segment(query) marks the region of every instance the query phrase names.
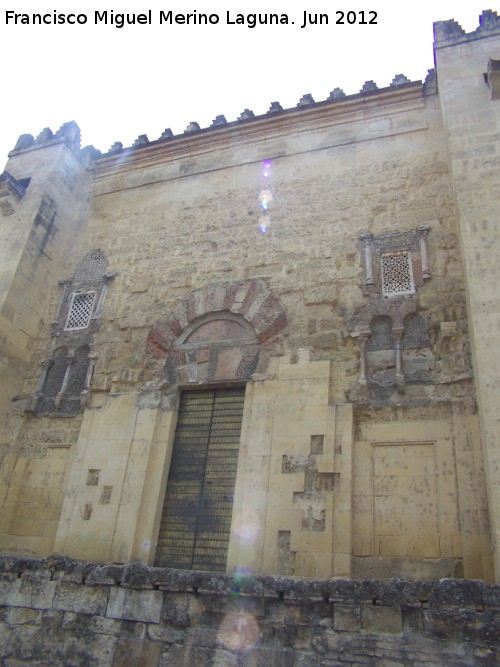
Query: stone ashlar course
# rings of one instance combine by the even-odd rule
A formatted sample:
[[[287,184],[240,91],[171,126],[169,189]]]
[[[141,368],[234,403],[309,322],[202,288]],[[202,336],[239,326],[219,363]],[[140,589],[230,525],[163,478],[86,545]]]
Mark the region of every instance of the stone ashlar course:
[[[425,582],[328,579],[303,580],[291,577],[258,576],[153,568],[136,563],[127,565],[84,563],[56,555],[43,559],[1,555],[0,560],[0,667],[121,667],[136,666],[181,667],[349,667],[372,666],[397,667],[447,665],[458,667],[499,665],[500,651],[500,585],[487,585],[478,580],[447,579]]]

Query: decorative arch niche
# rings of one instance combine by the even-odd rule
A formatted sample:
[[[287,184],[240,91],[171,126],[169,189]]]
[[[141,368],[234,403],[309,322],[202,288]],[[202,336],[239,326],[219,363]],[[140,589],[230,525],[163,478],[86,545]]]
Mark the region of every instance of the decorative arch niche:
[[[170,384],[188,385],[194,383],[200,384],[247,379],[255,372],[262,350],[276,344],[278,334],[282,333],[287,323],[286,314],[279,300],[268,288],[264,280],[249,280],[240,282],[206,286],[187,295],[176,307],[169,318],[154,325],[148,337],[148,354],[154,377],[153,385],[165,380]]]
[[[192,382],[203,383],[248,378],[254,371],[257,364],[260,345],[254,330],[241,315],[236,315],[227,311],[206,314],[194,321],[173,345],[173,353],[168,356],[165,369],[168,383],[188,384]]]

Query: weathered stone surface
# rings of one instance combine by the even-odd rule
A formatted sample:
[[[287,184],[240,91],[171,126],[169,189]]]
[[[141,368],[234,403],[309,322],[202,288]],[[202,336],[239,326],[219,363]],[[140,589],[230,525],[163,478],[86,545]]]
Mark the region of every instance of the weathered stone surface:
[[[361,624],[361,612],[359,604],[339,603],[335,603],[333,610],[333,627],[335,631],[356,632],[360,630]]]
[[[397,634],[402,632],[402,615],[400,609],[391,607],[361,605],[361,629],[367,632]]]
[[[117,641],[116,637],[100,635],[95,635],[89,642],[89,638],[79,638],[74,636],[66,638],[64,644],[64,665],[68,667],[89,667],[96,664],[100,667],[112,667]]]
[[[122,623],[122,621],[98,616],[94,616],[92,619],[92,623],[91,627],[92,631],[98,634],[101,634],[117,636],[120,634]]]
[[[20,658],[27,660],[38,660],[46,662],[53,661],[55,665],[62,663],[64,656],[64,633],[61,628],[33,626],[24,625],[19,627],[17,637],[20,647],[18,652]]]
[[[430,559],[404,558],[361,558],[353,557],[353,575],[358,579],[384,579],[389,580],[395,577],[406,580],[418,581],[425,580],[438,580],[447,577],[460,576],[461,559],[452,558]]]
[[[2,586],[0,589],[0,604],[9,605],[15,607],[26,607],[34,609],[50,609],[52,604],[57,585],[57,582],[33,580],[26,578],[14,580],[11,585],[5,588]]]
[[[109,601],[106,616],[110,618],[131,620],[151,623],[159,623],[163,604],[163,594],[158,591],[140,591],[118,588],[113,588],[110,592]]]
[[[12,607],[8,609],[6,617],[6,621],[8,625],[21,625],[26,623],[35,625],[39,617],[40,612],[37,610],[26,608],[20,608]]]
[[[243,655],[243,667],[264,667],[265,664],[269,667],[281,667],[284,665],[295,665],[295,657],[291,651],[287,651],[279,648],[275,649],[265,648],[256,648],[250,650]],[[287,663],[287,658],[289,658]]]
[[[209,664],[215,652],[211,649],[191,646],[189,647],[180,647],[175,645],[170,648],[168,652],[162,655],[159,663],[159,667],[177,667],[180,665],[188,665],[191,667],[204,667]]]
[[[54,597],[53,604],[53,608],[58,610],[95,615],[103,616],[106,612],[108,597],[108,591],[101,587],[97,588],[91,587],[83,587],[77,584],[69,582],[59,582]]]
[[[44,567],[44,561],[39,558],[36,558],[24,556],[13,556],[6,554],[2,554],[0,557],[0,572],[20,574],[24,572],[42,570]]]
[[[121,583],[123,587],[139,589],[153,589],[154,587],[151,581],[151,569],[140,563],[133,563],[125,567],[122,574]]]
[[[218,629],[194,627],[187,629],[185,636],[185,643],[189,645],[205,647],[212,647],[216,646],[218,639],[219,633]]]
[[[181,644],[184,639],[184,633],[180,630],[163,624],[159,625],[150,624],[147,629],[148,635],[152,640],[164,643],[173,644]]]
[[[123,620],[121,627],[121,635],[125,636],[131,639],[137,640],[141,640],[145,639],[147,630],[147,625],[142,622]]]
[[[338,665],[380,667],[412,664],[424,667],[447,664],[457,667],[494,666],[500,654],[500,608],[498,604],[498,587],[471,580],[430,582],[323,579],[306,581],[291,577],[254,576],[235,579],[221,573],[171,571],[142,567],[138,584],[161,577],[163,591],[126,588],[120,585],[110,586],[108,579],[91,587],[61,580],[51,582],[45,581],[42,566],[37,579],[3,577],[4,595],[18,595],[20,586],[43,587],[52,582],[57,588],[50,608],[6,607],[0,622],[1,655],[11,667],[114,667],[132,665],[175,667],[313,667]],[[110,596],[106,616],[102,616],[102,605]],[[194,582],[203,585],[203,590],[193,586]],[[41,602],[38,594],[30,599]]]
[[[14,633],[8,625],[4,623],[0,623],[0,657],[6,657],[11,653],[11,649],[13,637]]]
[[[141,641],[130,639],[120,639],[116,648],[113,664],[113,667],[148,667],[157,665],[160,656],[161,648],[159,645],[146,641]]]
[[[86,578],[86,584],[91,585],[108,585],[113,586],[118,583],[120,583],[123,575],[124,567],[115,565],[105,565],[107,566],[97,567],[91,570]]]
[[[167,623],[175,627],[185,627],[196,623],[196,620],[203,611],[203,604],[199,599],[187,594],[183,593],[181,594],[168,594],[165,599],[165,602],[162,614],[162,620]]]
[[[207,666],[208,667],[239,667],[240,662],[239,657],[226,651],[216,650]]]

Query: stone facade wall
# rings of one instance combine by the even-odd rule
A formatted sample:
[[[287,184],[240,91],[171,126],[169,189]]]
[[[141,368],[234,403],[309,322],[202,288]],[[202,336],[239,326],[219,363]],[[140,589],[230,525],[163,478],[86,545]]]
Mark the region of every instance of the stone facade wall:
[[[227,570],[309,577],[438,578],[442,575],[494,580],[490,527],[497,521],[495,458],[490,447],[483,458],[482,434],[488,433],[483,406],[495,395],[473,377],[473,359],[481,379],[487,364],[484,327],[475,307],[482,299],[483,264],[474,272],[465,203],[472,189],[468,153],[456,153],[462,141],[493,142],[473,111],[463,123],[453,86],[463,86],[472,108],[471,79],[492,123],[492,103],[480,67],[498,37],[498,16],[486,11],[484,25],[471,37],[449,25],[451,37],[437,39],[437,77],[431,72],[425,83],[402,80],[383,91],[368,85],[357,95],[301,104],[298,108],[189,131],[150,142],[144,136],[129,149],[117,144],[104,156],[80,148],[75,124],[18,141],[2,178],[0,204],[11,229],[12,260],[3,256],[5,361],[0,483],[0,550],[44,556],[53,553],[105,562],[153,564],[182,392],[205,386],[245,385],[245,397],[227,565]],[[95,294],[90,320],[82,327],[66,327],[74,294]],[[493,162],[482,163],[486,182],[493,180]],[[489,244],[487,220],[475,236]],[[28,324],[22,324],[28,301],[34,302]],[[58,210],[63,234],[51,229]],[[476,387],[484,393],[477,415]],[[463,53],[475,55],[462,68]],[[12,316],[21,334],[16,339]]]
[[[68,278],[88,252],[100,248],[115,276],[87,342],[96,356],[91,397],[78,439],[52,464],[46,442],[70,442],[68,418],[12,416],[18,453],[16,475],[9,483],[6,548],[51,549],[75,556],[123,561],[153,558],[158,509],[170,453],[180,390],[203,383],[244,380],[248,384],[233,528],[236,535],[242,508],[253,504],[260,531],[252,556],[232,542],[229,567],[246,566],[261,572],[280,572],[278,539],[289,540],[295,575],[307,576],[349,575],[352,546],[352,456],[358,481],[368,482],[361,492],[374,499],[370,477],[360,469],[371,466],[371,448],[352,447],[352,430],[357,428],[358,405],[399,405],[399,432],[392,419],[372,440],[404,441],[418,405],[456,405],[471,432],[475,418],[462,273],[452,205],[452,192],[438,98],[415,83],[404,87],[311,112],[303,109],[258,127],[228,128],[108,155],[96,161],[94,190],[79,243],[67,248]],[[462,542],[476,545],[477,561],[467,560],[466,576],[489,577],[487,523],[468,523],[460,534],[454,467],[449,469],[448,491],[442,486],[441,530],[432,530],[433,545],[418,539],[380,548],[364,518],[368,506],[357,506],[355,556],[463,558]],[[367,286],[364,248],[358,237],[367,232],[392,249],[395,238],[413,237],[417,293],[391,300],[391,311],[380,295],[380,284]],[[372,318],[390,313],[393,327],[403,325],[402,314],[417,313],[423,326],[421,344],[406,344],[404,363],[408,381],[402,392],[395,385],[394,348],[368,353],[368,397],[355,394],[361,366],[357,334],[367,328]],[[203,361],[189,364],[182,344],[200,319],[221,311],[248,323],[251,358],[240,374],[240,347],[227,348],[225,366]],[[35,341],[34,357],[20,395],[33,394],[40,380],[40,364],[50,348],[65,346],[72,336],[54,327],[52,341],[47,330]],[[101,506],[85,481],[89,470],[100,469],[102,483],[113,489],[110,503]],[[44,475],[57,472],[67,481],[65,498],[47,495],[39,504]],[[420,248],[415,228],[427,224],[430,278],[422,279]],[[475,467],[474,493],[462,503],[465,513],[482,511],[481,468]],[[313,455],[323,488],[308,489],[306,460]],[[272,192],[265,234],[260,229],[262,187]],[[63,287],[53,284],[46,319],[57,315]],[[413,431],[418,442],[435,443],[432,424]],[[323,453],[311,453],[311,437],[324,436]],[[336,413],[349,414],[344,436],[338,430]],[[448,437],[460,439],[447,413]],[[26,520],[34,515],[42,521],[30,532]],[[271,158],[268,179],[262,177],[263,160]],[[388,498],[396,514],[401,495]],[[441,323],[454,322],[452,334]],[[426,418],[437,424],[430,407]],[[455,457],[452,446],[443,461]],[[474,449],[481,445],[474,438],[468,445]],[[275,406],[264,414],[259,405]],[[403,519],[401,532],[413,523]],[[83,518],[89,504],[94,514]]]
[[[0,557],[0,664],[4,667],[265,667],[392,667],[437,666],[464,667],[497,665],[500,654],[500,589],[476,581],[443,580],[436,582],[317,580],[302,581],[288,577],[239,576],[150,568],[137,564],[126,566],[100,566],[59,557],[38,560],[25,558]]]

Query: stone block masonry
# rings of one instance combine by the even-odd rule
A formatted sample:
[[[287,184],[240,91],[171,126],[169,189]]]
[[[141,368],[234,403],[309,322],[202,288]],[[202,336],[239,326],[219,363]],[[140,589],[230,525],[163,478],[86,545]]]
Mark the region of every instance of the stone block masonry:
[[[291,577],[255,576],[153,568],[138,564],[122,566],[84,563],[57,556],[41,559],[4,555],[0,559],[0,666],[7,667],[330,667],[491,666],[500,664],[500,586],[484,584],[477,580],[445,580],[430,582],[321,579],[302,580]]]

